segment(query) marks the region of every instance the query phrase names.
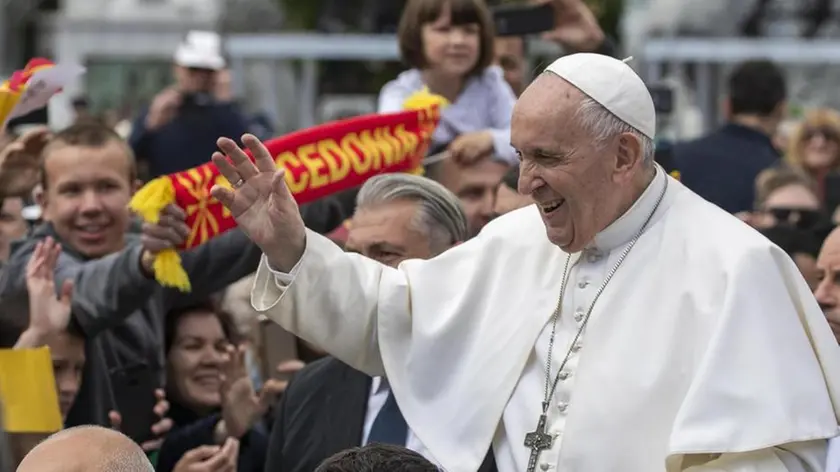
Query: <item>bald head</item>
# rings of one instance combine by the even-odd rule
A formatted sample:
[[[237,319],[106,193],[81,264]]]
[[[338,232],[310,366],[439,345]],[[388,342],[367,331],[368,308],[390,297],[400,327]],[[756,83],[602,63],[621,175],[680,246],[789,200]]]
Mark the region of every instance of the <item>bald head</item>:
[[[822,251],[826,251],[827,250],[831,252],[840,252],[840,227],[834,229],[824,241]]]
[[[82,426],[64,430],[53,435],[30,451],[18,467],[17,472],[153,472],[154,469],[142,449],[128,437],[116,431],[96,426]]]

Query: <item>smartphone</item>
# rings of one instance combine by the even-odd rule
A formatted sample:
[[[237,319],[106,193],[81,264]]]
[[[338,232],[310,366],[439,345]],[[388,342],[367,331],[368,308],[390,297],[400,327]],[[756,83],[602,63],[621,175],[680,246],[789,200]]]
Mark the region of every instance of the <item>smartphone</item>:
[[[196,92],[192,93],[186,93],[182,94],[181,107],[182,109],[193,110],[198,110],[203,109],[213,104],[214,100],[211,94],[203,92]]]
[[[264,315],[260,315],[259,319],[260,345],[260,353],[262,369],[262,374],[264,379],[272,378],[280,380],[289,380],[287,374],[281,374],[276,371],[276,367],[280,364],[287,361],[299,359],[298,346],[298,340],[296,336],[282,328],[281,326]]]
[[[497,7],[492,10],[496,33],[497,36],[524,36],[537,34],[553,30],[555,26],[554,17],[555,11],[552,3],[545,3],[540,5],[504,5]]]
[[[110,373],[111,382],[118,413],[122,419],[120,431],[138,443],[154,439],[151,428],[159,419],[153,410],[157,402],[154,391],[160,387],[158,377],[146,363],[139,363],[112,369]]]

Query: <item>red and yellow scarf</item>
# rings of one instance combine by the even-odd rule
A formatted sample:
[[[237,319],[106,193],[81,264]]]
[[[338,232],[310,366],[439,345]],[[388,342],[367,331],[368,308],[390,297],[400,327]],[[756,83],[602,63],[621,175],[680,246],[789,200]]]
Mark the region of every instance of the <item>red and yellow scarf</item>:
[[[393,113],[367,115],[329,123],[302,130],[268,141],[266,146],[275,158],[277,166],[286,166],[286,183],[298,203],[302,204],[358,186],[377,174],[401,172],[421,173],[423,160],[429,145],[431,136],[440,119],[440,112],[445,103],[443,99],[423,91],[409,98],[405,104],[405,111]],[[226,208],[209,194],[214,184],[231,186],[211,162],[198,167],[152,180],[137,192],[130,203],[130,207],[147,222],[157,223],[160,212],[169,204],[174,203],[185,210],[191,232],[181,250],[195,247],[236,226],[236,222]],[[190,290],[189,278],[183,268],[177,250],[169,250],[157,255],[154,264],[155,279],[164,286],[174,287],[186,292]]]

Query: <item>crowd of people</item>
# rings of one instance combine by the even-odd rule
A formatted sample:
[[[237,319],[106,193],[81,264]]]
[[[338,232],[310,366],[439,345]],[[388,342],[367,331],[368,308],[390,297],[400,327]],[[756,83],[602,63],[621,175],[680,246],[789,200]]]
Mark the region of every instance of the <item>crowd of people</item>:
[[[725,125],[700,139],[674,144],[661,164],[653,162],[655,133],[651,98],[627,65],[609,58],[618,53],[582,0],[554,0],[556,29],[545,35],[574,54],[553,64],[527,88],[523,38],[494,38],[492,14],[483,0],[408,0],[397,36],[407,70],[381,88],[379,113],[398,112],[411,94],[426,89],[448,100],[427,154],[445,157],[427,165],[423,176],[384,173],[356,188],[300,206],[277,199],[282,176],[238,162],[240,146],[250,148],[259,163],[261,147],[250,120],[233,99],[218,35],[192,31],[173,55],[174,86],[161,92],[129,127],[82,116],[65,130],[5,130],[0,155],[0,348],[18,350],[49,347],[63,431],[50,437],[9,432],[0,442],[0,470],[154,470],[163,472],[258,471],[310,472],[571,470],[667,470],[659,435],[673,434],[668,471],[755,470],[839,470],[812,441],[827,438],[824,418],[837,430],[837,419],[821,393],[769,394],[772,399],[732,398],[774,387],[795,363],[737,365],[759,357],[735,354],[757,343],[784,355],[800,353],[810,374],[837,364],[812,319],[807,323],[813,360],[771,328],[758,328],[757,340],[743,336],[743,319],[784,325],[818,304],[840,342],[840,164],[840,112],[822,107],[793,122],[786,110],[787,90],[783,71],[769,60],[740,63],[729,75]],[[567,424],[548,415],[570,411],[572,376],[581,390],[597,383],[599,373],[576,375],[584,330],[601,292],[622,288],[618,298],[636,309],[683,312],[682,323],[630,339],[588,337],[613,346],[611,360],[642,353],[621,371],[602,369],[600,375],[633,376],[693,399],[677,427],[657,416],[646,424],[622,424],[584,446],[579,438],[610,422],[610,411],[600,411],[563,439],[565,457],[545,431]],[[241,226],[180,254],[192,287],[188,293],[161,286],[154,278],[156,255],[181,246],[190,235],[187,210],[170,204],[155,223],[142,221],[128,208],[132,195],[146,180],[205,164],[211,157],[234,187],[213,190]],[[738,410],[731,422],[753,423],[754,428],[699,439],[702,423],[704,384],[683,381],[704,375],[718,382],[731,381],[731,395],[714,392]],[[657,287],[627,292],[623,285],[606,286],[638,241],[635,255],[651,260],[644,271]],[[693,227],[695,240],[644,239],[660,210],[677,204],[692,212],[666,228]],[[525,380],[541,376],[548,365],[540,426],[523,441],[512,432],[534,427],[521,400],[527,392],[538,406],[543,394]],[[696,363],[722,368],[771,371],[743,392],[745,378],[696,373]],[[617,137],[612,174],[581,145],[557,150],[553,139],[591,143],[601,155]],[[741,453],[773,446],[772,467],[740,468]],[[758,232],[781,249],[772,260],[742,258],[742,246],[761,247]],[[836,373],[797,378],[803,389],[838,386]],[[592,290],[592,306],[568,306],[564,293]],[[558,247],[591,263],[616,262],[611,271],[557,257]],[[770,291],[758,305],[730,294],[748,288]],[[703,315],[741,334],[726,337],[695,319]],[[515,323],[533,310],[548,311],[534,329]],[[694,345],[685,336],[711,339],[687,355],[670,344]],[[625,405],[612,404],[616,422],[647,420],[629,415]],[[664,357],[679,363],[682,374],[656,373]],[[560,301],[526,292],[562,288]],[[611,394],[631,397],[647,391],[634,384]],[[718,208],[712,209],[679,193],[684,187]],[[520,264],[550,275],[519,277]],[[771,411],[769,420],[746,406],[751,401]],[[625,321],[627,337],[646,320]],[[609,461],[601,452],[606,445],[618,451]],[[504,239],[505,224],[522,235]],[[244,188],[263,199],[243,201]],[[335,247],[359,256],[341,260]],[[681,284],[693,284],[697,295],[687,295]],[[562,331],[583,323],[567,340]],[[510,318],[497,324],[485,312]],[[786,253],[797,273],[780,262]],[[273,215],[258,205],[278,204]],[[781,429],[782,418],[800,426]],[[267,226],[274,216],[284,229]],[[780,267],[785,282],[770,275]],[[534,219],[539,207],[545,228]],[[709,344],[721,351],[706,357]]]

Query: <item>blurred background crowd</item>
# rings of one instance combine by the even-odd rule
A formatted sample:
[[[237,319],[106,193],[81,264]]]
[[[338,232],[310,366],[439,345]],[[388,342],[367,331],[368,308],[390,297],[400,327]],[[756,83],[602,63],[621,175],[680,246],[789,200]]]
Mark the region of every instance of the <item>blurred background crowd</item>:
[[[840,2],[822,0],[554,0],[551,26],[530,34],[500,20],[503,8],[527,10],[540,1],[422,0],[7,0],[0,2],[0,69],[6,76],[36,55],[86,66],[87,74],[40,110],[10,124],[0,140],[0,347],[14,350],[49,346],[62,418],[66,427],[95,424],[118,429],[140,444],[158,471],[300,471],[327,470],[369,470],[351,464],[398,458],[390,470],[423,470],[422,448],[408,432],[385,381],[357,372],[255,314],[248,295],[261,252],[241,233],[233,230],[183,255],[194,289],[187,295],[161,288],[151,276],[151,258],[163,242],[178,241],[187,209],[173,209],[158,225],[141,225],[126,207],[133,191],[147,180],[207,163],[219,136],[239,137],[247,131],[266,139],[336,119],[399,110],[405,97],[425,87],[452,102],[434,135],[430,155],[451,155],[427,166],[425,183],[394,180],[369,187],[367,196],[399,195],[392,203],[353,217],[365,201],[357,188],[301,207],[306,225],[356,252],[394,267],[407,258],[429,258],[478,233],[492,218],[531,203],[517,192],[517,157],[509,145],[510,113],[516,97],[549,60],[574,51],[627,57],[648,84],[658,109],[657,162],[692,190],[756,228],[793,256],[840,339],[840,241],[824,240],[840,219],[840,97],[833,86],[840,75]],[[42,436],[12,433],[0,462],[0,472],[14,466]],[[415,211],[427,212],[423,232],[414,227]],[[491,456],[481,470],[496,470]]]

